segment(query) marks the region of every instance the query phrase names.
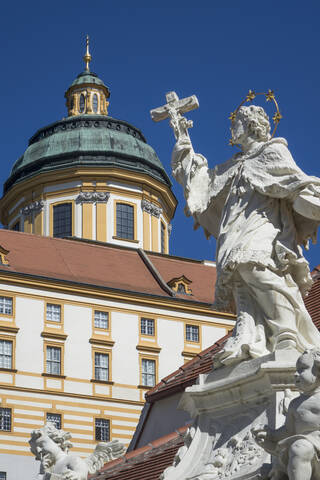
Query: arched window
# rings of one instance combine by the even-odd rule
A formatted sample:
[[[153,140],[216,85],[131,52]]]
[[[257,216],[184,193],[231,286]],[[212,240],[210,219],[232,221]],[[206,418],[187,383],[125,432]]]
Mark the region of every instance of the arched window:
[[[72,203],[64,203],[57,205],[53,206],[53,237],[63,237],[72,236]]]
[[[95,94],[94,93],[92,102],[93,108],[93,112],[96,113],[98,112],[98,96],[99,95]]]
[[[80,113],[84,113],[85,109],[85,98],[83,94],[81,94],[80,97],[80,103],[79,107]]]
[[[134,208],[132,205],[117,203],[116,206],[116,236],[125,239],[129,239],[134,240]]]

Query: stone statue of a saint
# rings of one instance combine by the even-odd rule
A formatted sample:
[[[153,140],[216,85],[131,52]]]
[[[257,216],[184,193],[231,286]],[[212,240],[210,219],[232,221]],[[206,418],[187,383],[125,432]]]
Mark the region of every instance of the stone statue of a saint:
[[[197,106],[190,96],[184,111],[176,97],[165,106],[150,112],[155,121],[165,118],[163,111],[167,109],[167,116],[174,131],[176,140],[172,155],[172,170],[174,178],[183,186],[186,203],[186,213],[194,218],[196,227],[202,226],[207,236],[213,235],[217,241],[216,254],[217,276],[214,307],[219,310],[237,313],[237,319],[233,334],[226,343],[220,355],[220,363],[227,364],[247,358],[259,357],[278,349],[292,347],[302,352],[307,348],[320,344],[320,335],[304,306],[303,297],[312,284],[308,263],[303,255],[301,245],[306,247],[310,238],[315,242],[317,229],[320,222],[320,179],[306,175],[294,162],[284,138],[271,138],[269,119],[263,108],[253,105],[239,107],[232,123],[232,141],[242,147],[242,151],[235,154],[226,162],[209,169],[207,161],[203,156],[194,152],[187,130],[191,126],[181,114]]]

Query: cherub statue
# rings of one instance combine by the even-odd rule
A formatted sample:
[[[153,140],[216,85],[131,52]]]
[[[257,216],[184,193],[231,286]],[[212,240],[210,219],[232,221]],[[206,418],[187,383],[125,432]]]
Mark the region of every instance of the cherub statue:
[[[274,455],[273,467],[269,475],[270,480],[320,480],[320,349],[312,349],[304,352],[298,359],[296,369],[295,382],[301,394],[290,402],[285,424],[278,429],[274,430],[266,426],[251,429],[257,443],[268,452]]]
[[[43,480],[57,479],[66,480],[87,480],[88,474],[93,474],[103,466],[107,462],[122,456],[125,452],[125,446],[116,440],[106,443],[98,443],[94,451],[89,457],[84,459],[79,456],[69,454],[69,449],[73,446],[70,442],[71,434],[62,430],[58,430],[53,423],[49,422],[40,429],[32,431],[29,442],[31,451],[41,463],[40,470]]]

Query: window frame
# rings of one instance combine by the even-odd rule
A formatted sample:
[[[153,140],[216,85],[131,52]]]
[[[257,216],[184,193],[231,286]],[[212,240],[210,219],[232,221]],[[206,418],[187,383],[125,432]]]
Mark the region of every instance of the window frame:
[[[140,384],[139,386],[145,389],[151,389],[155,387],[157,385],[158,381],[158,357],[153,356],[149,355],[141,354],[140,357]],[[150,360],[154,362],[155,367],[154,378],[154,385],[145,385],[143,382],[143,361],[145,360],[150,361]]]
[[[0,480],[7,480],[7,472],[1,471],[0,472]]]
[[[0,314],[0,320],[1,322],[1,317],[11,318],[15,317],[15,296],[11,295],[2,295],[0,291],[0,298],[4,298],[11,299],[12,303],[12,307],[11,314],[1,313]]]
[[[64,322],[64,311],[63,304],[58,302],[52,301],[45,301],[45,323],[57,325],[61,326]],[[60,306],[60,321],[48,320],[47,315],[47,311],[48,305]]]
[[[200,344],[201,342],[201,330],[200,325],[198,325],[190,323],[185,323],[185,342],[187,343]],[[198,340],[191,340],[187,338],[187,331],[188,331],[187,327],[197,328],[198,334]]]
[[[54,207],[64,204],[71,204],[71,236],[74,236],[75,228],[75,204],[74,199],[67,200],[66,198],[65,200],[50,203],[49,208],[49,215],[50,219],[49,226],[49,232],[51,237],[56,238],[64,238],[62,237],[57,237],[59,236],[54,237],[53,232],[54,234]]]
[[[15,370],[15,346],[16,340],[15,336],[10,336],[0,335],[0,341],[6,341],[11,343],[11,367],[8,367],[10,368],[0,366],[0,371],[11,371]]]
[[[92,312],[92,316],[93,328],[94,330],[98,330],[101,332],[105,332],[110,333],[111,328],[110,327],[110,323],[111,317],[110,312],[109,310],[102,307],[101,309],[98,305],[97,309],[96,307],[93,307]],[[108,318],[107,321],[107,328],[101,327],[97,327],[95,324],[95,312],[106,313]]]
[[[125,200],[120,199],[116,199],[115,201],[114,199],[114,232],[113,239],[115,239],[130,242],[138,243],[137,236],[137,204],[133,202],[129,202]],[[133,239],[127,238],[122,237],[117,235],[117,205],[121,205],[119,204],[127,205],[133,207]]]
[[[112,352],[110,349],[100,348],[96,346],[92,347],[92,382],[107,384],[112,384]],[[96,372],[95,355],[96,353],[100,354],[104,354],[108,356],[108,379],[104,380],[96,378]]]
[[[94,416],[93,422],[94,440],[96,442],[107,442],[111,441],[112,437],[111,435],[112,427],[112,420],[111,418],[95,417]],[[96,424],[98,420],[102,420],[108,422],[109,428],[109,439],[107,440],[97,439],[96,430],[97,427]]]
[[[99,100],[99,96],[98,92],[94,92],[96,91],[92,92],[91,100],[92,110],[93,113],[98,114],[100,110],[99,108],[100,104]],[[94,99],[95,95],[97,99],[97,109],[95,112],[94,107]]]
[[[55,412],[46,412],[46,422],[51,421],[51,420],[48,419],[48,415],[52,415],[59,416],[60,418],[60,426],[59,428],[56,426],[57,429],[62,429],[63,427],[63,417],[61,413]],[[52,423],[54,422],[50,422]]]
[[[2,418],[2,410],[6,410],[10,411],[10,430],[5,430],[1,428],[2,420],[0,423],[0,435],[2,434],[6,434],[13,433],[13,409],[9,407],[5,406],[6,407],[0,407],[0,418]]]
[[[153,317],[142,315],[139,318],[139,329],[140,337],[155,338],[156,338],[157,334],[156,323],[156,319]],[[153,333],[151,334],[142,332],[142,321],[145,320],[149,320],[153,322]]]
[[[44,341],[44,363],[43,374],[44,376],[55,377],[59,378],[64,377],[64,343],[48,341]],[[59,374],[47,372],[47,348],[49,347],[60,348],[60,372]]]

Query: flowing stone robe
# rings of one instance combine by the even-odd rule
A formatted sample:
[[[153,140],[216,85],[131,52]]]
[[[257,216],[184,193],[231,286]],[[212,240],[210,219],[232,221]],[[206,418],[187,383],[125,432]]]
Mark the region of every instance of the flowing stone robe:
[[[217,276],[214,309],[236,312],[238,317],[233,336],[226,344],[222,358],[227,357],[225,363],[234,358],[261,356],[274,350],[282,339],[293,339],[299,351],[320,343],[320,336],[305,308],[302,297],[312,285],[308,262],[303,256],[300,244],[307,246],[310,237],[315,244],[318,222],[314,220],[314,208],[318,208],[317,214],[320,219],[320,201],[317,207],[307,201],[295,211],[294,207],[300,194],[305,199],[320,198],[320,179],[306,175],[295,163],[288,149],[286,139],[277,138],[259,144],[246,154],[242,153],[235,154],[230,160],[209,171],[206,160],[201,154],[195,154],[188,144],[176,144],[172,157],[173,175],[184,188],[187,203],[186,214],[194,217],[196,227],[202,225],[207,236],[213,235],[217,240],[216,256]]]

